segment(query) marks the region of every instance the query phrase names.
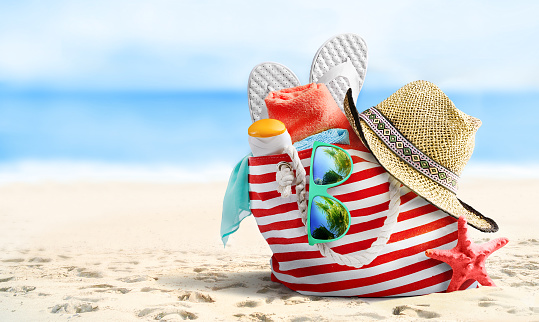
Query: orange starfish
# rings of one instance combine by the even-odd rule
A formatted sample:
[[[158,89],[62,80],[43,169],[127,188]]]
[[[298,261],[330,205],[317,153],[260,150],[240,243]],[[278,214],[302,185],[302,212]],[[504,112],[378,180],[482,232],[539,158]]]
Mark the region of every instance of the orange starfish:
[[[435,259],[442,261],[451,266],[453,273],[450,283],[446,292],[450,292],[457,291],[465,281],[470,279],[475,280],[483,286],[495,286],[494,282],[487,274],[485,266],[485,260],[490,254],[502,247],[508,243],[508,239],[501,237],[480,245],[475,244],[469,239],[467,228],[467,221],[462,215],[458,220],[458,238],[457,245],[452,249],[448,250],[432,249],[426,250],[425,254],[429,257]]]

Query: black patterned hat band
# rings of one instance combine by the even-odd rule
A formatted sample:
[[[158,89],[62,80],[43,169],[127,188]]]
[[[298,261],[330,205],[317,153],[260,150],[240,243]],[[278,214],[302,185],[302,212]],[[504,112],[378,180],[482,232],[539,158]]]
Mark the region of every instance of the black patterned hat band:
[[[420,173],[454,193],[457,193],[459,176],[433,160],[415,146],[388,121],[381,112],[374,107],[372,107],[358,115],[360,117],[393,153],[394,153]]]

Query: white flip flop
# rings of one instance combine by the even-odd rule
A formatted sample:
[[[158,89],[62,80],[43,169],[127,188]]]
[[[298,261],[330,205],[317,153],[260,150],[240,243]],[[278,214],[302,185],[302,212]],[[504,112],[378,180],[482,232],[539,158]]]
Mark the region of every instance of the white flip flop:
[[[358,35],[350,33],[335,36],[324,43],[317,52],[312,63],[310,75],[310,83],[325,83],[340,109],[343,110],[343,102],[348,88],[352,88],[352,93],[355,104],[366,76],[368,55],[367,54],[367,46],[364,40]]]
[[[285,66],[274,62],[265,62],[254,67],[250,74],[248,84],[248,102],[252,121],[254,122],[263,119],[268,118],[267,108],[264,100],[270,91],[276,91],[287,88],[300,86],[300,82],[296,75],[289,69]]]

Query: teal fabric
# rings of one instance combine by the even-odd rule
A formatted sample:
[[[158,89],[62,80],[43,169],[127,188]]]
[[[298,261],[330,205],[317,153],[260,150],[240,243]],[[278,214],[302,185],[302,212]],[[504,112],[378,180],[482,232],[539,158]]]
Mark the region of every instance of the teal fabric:
[[[228,239],[231,234],[238,230],[241,221],[248,216],[251,215],[250,208],[248,174],[248,160],[253,154],[249,154],[242,159],[234,168],[230,176],[223,203],[222,219],[220,232],[222,241],[225,246]],[[294,144],[298,151],[312,148],[315,141],[332,144],[349,144],[349,135],[347,130],[341,129],[331,129],[326,131],[316,134]]]
[[[223,244],[225,247],[230,234],[234,233],[239,227],[240,222],[246,217],[251,214],[250,209],[248,174],[248,160],[253,154],[249,154],[242,159],[234,168],[230,177],[224,199],[223,204],[221,227],[220,231]]]

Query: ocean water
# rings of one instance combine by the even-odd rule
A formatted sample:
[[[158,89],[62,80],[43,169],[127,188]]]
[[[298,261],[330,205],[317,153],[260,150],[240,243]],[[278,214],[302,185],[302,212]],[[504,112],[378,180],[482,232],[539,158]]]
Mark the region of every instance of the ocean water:
[[[245,91],[231,92],[123,93],[77,93],[25,92],[0,94],[0,182],[79,179],[90,180],[144,180],[173,181],[226,180],[232,168],[249,150],[247,139],[247,128],[251,124]],[[483,124],[476,135],[476,147],[465,175],[513,177],[539,176],[539,141],[535,132],[539,129],[539,92],[507,93],[499,92],[455,93],[447,92],[459,109],[482,120]],[[358,103],[358,109],[365,109],[382,101],[396,89],[362,91]]]

